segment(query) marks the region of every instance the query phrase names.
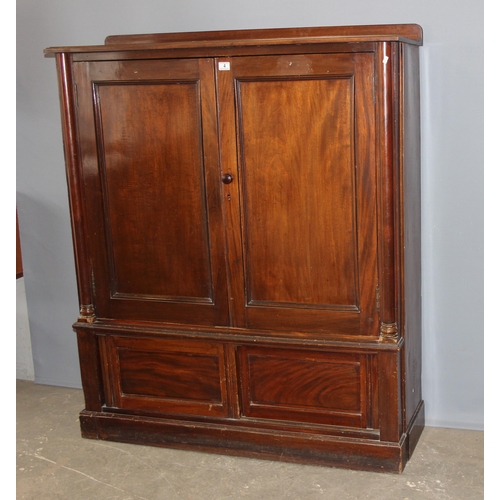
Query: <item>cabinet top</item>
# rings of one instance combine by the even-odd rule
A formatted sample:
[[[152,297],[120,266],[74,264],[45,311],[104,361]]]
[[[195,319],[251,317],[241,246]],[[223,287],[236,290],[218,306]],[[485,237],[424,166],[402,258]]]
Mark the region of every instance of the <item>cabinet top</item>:
[[[423,38],[422,29],[418,24],[389,24],[383,25],[348,26],[299,28],[290,28],[214,31],[146,34],[118,35],[107,36],[103,45],[89,46],[73,46],[49,47],[44,52],[47,56],[59,53],[78,53],[145,50],[166,49],[186,49],[200,47],[213,48],[253,46],[331,43],[353,43],[366,42],[399,41],[418,45],[422,45]]]

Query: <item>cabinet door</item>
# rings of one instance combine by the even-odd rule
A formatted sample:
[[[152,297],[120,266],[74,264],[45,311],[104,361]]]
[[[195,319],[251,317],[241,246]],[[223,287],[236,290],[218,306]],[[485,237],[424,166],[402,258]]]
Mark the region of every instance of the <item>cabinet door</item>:
[[[375,335],[378,318],[376,303],[377,286],[376,209],[376,152],[373,53],[349,54],[345,53],[247,57],[219,60],[229,63],[229,71],[219,64],[218,78],[221,100],[221,117],[223,170],[233,175],[234,181],[226,186],[225,204],[228,212],[232,294],[235,298],[233,312],[235,324],[249,328],[295,331],[329,332],[351,335]]]
[[[73,65],[78,100],[77,111],[84,190],[87,212],[90,254],[92,262],[96,313],[99,318],[149,320],[206,325],[224,325],[228,323],[226,278],[223,234],[213,60],[145,60],[78,62]]]

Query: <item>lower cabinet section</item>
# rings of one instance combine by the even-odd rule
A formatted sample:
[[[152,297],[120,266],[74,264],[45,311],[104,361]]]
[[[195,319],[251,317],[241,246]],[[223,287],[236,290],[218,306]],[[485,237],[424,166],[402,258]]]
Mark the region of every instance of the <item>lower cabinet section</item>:
[[[373,354],[322,352],[314,350],[235,346],[194,340],[152,339],[112,336],[107,336],[100,339],[104,355],[103,371],[108,382],[106,389],[106,405],[111,408],[138,410],[184,415],[262,419],[359,428],[372,428],[377,416],[374,412],[373,397],[374,389]],[[236,389],[234,409],[229,409],[228,382],[231,378]],[[233,374],[227,362],[234,351],[236,362]]]
[[[189,334],[178,332],[149,333],[129,330],[125,333],[96,326],[77,327],[82,367],[97,367],[99,383],[85,388],[87,408],[80,414],[83,437],[223,453],[279,460],[371,470],[401,472],[423,428],[423,405],[421,401],[405,429],[403,414],[397,405],[389,412],[384,402],[401,396],[401,346],[331,344],[320,346],[299,342],[277,342],[271,339],[253,346],[250,339],[227,336],[219,341],[213,334]],[[386,371],[386,366],[394,366],[394,372]]]

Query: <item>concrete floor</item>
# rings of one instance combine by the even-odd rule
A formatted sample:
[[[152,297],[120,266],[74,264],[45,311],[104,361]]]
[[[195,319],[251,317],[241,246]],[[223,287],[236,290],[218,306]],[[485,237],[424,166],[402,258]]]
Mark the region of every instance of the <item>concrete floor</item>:
[[[78,414],[83,407],[83,393],[79,390],[40,385],[17,380],[17,499],[28,500],[97,500],[219,500],[238,499],[261,500],[347,500],[356,499],[407,500],[426,499],[475,500],[483,498],[483,432],[435,428],[426,428],[412,458],[402,475],[372,473],[274,462],[82,439],[79,432]]]

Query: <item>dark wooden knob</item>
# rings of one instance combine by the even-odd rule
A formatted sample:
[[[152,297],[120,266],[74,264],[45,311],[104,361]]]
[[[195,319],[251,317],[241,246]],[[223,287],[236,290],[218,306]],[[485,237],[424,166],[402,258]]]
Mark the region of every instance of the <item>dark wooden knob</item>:
[[[230,174],[227,173],[222,175],[222,182],[225,184],[230,184],[233,180],[233,176]]]

